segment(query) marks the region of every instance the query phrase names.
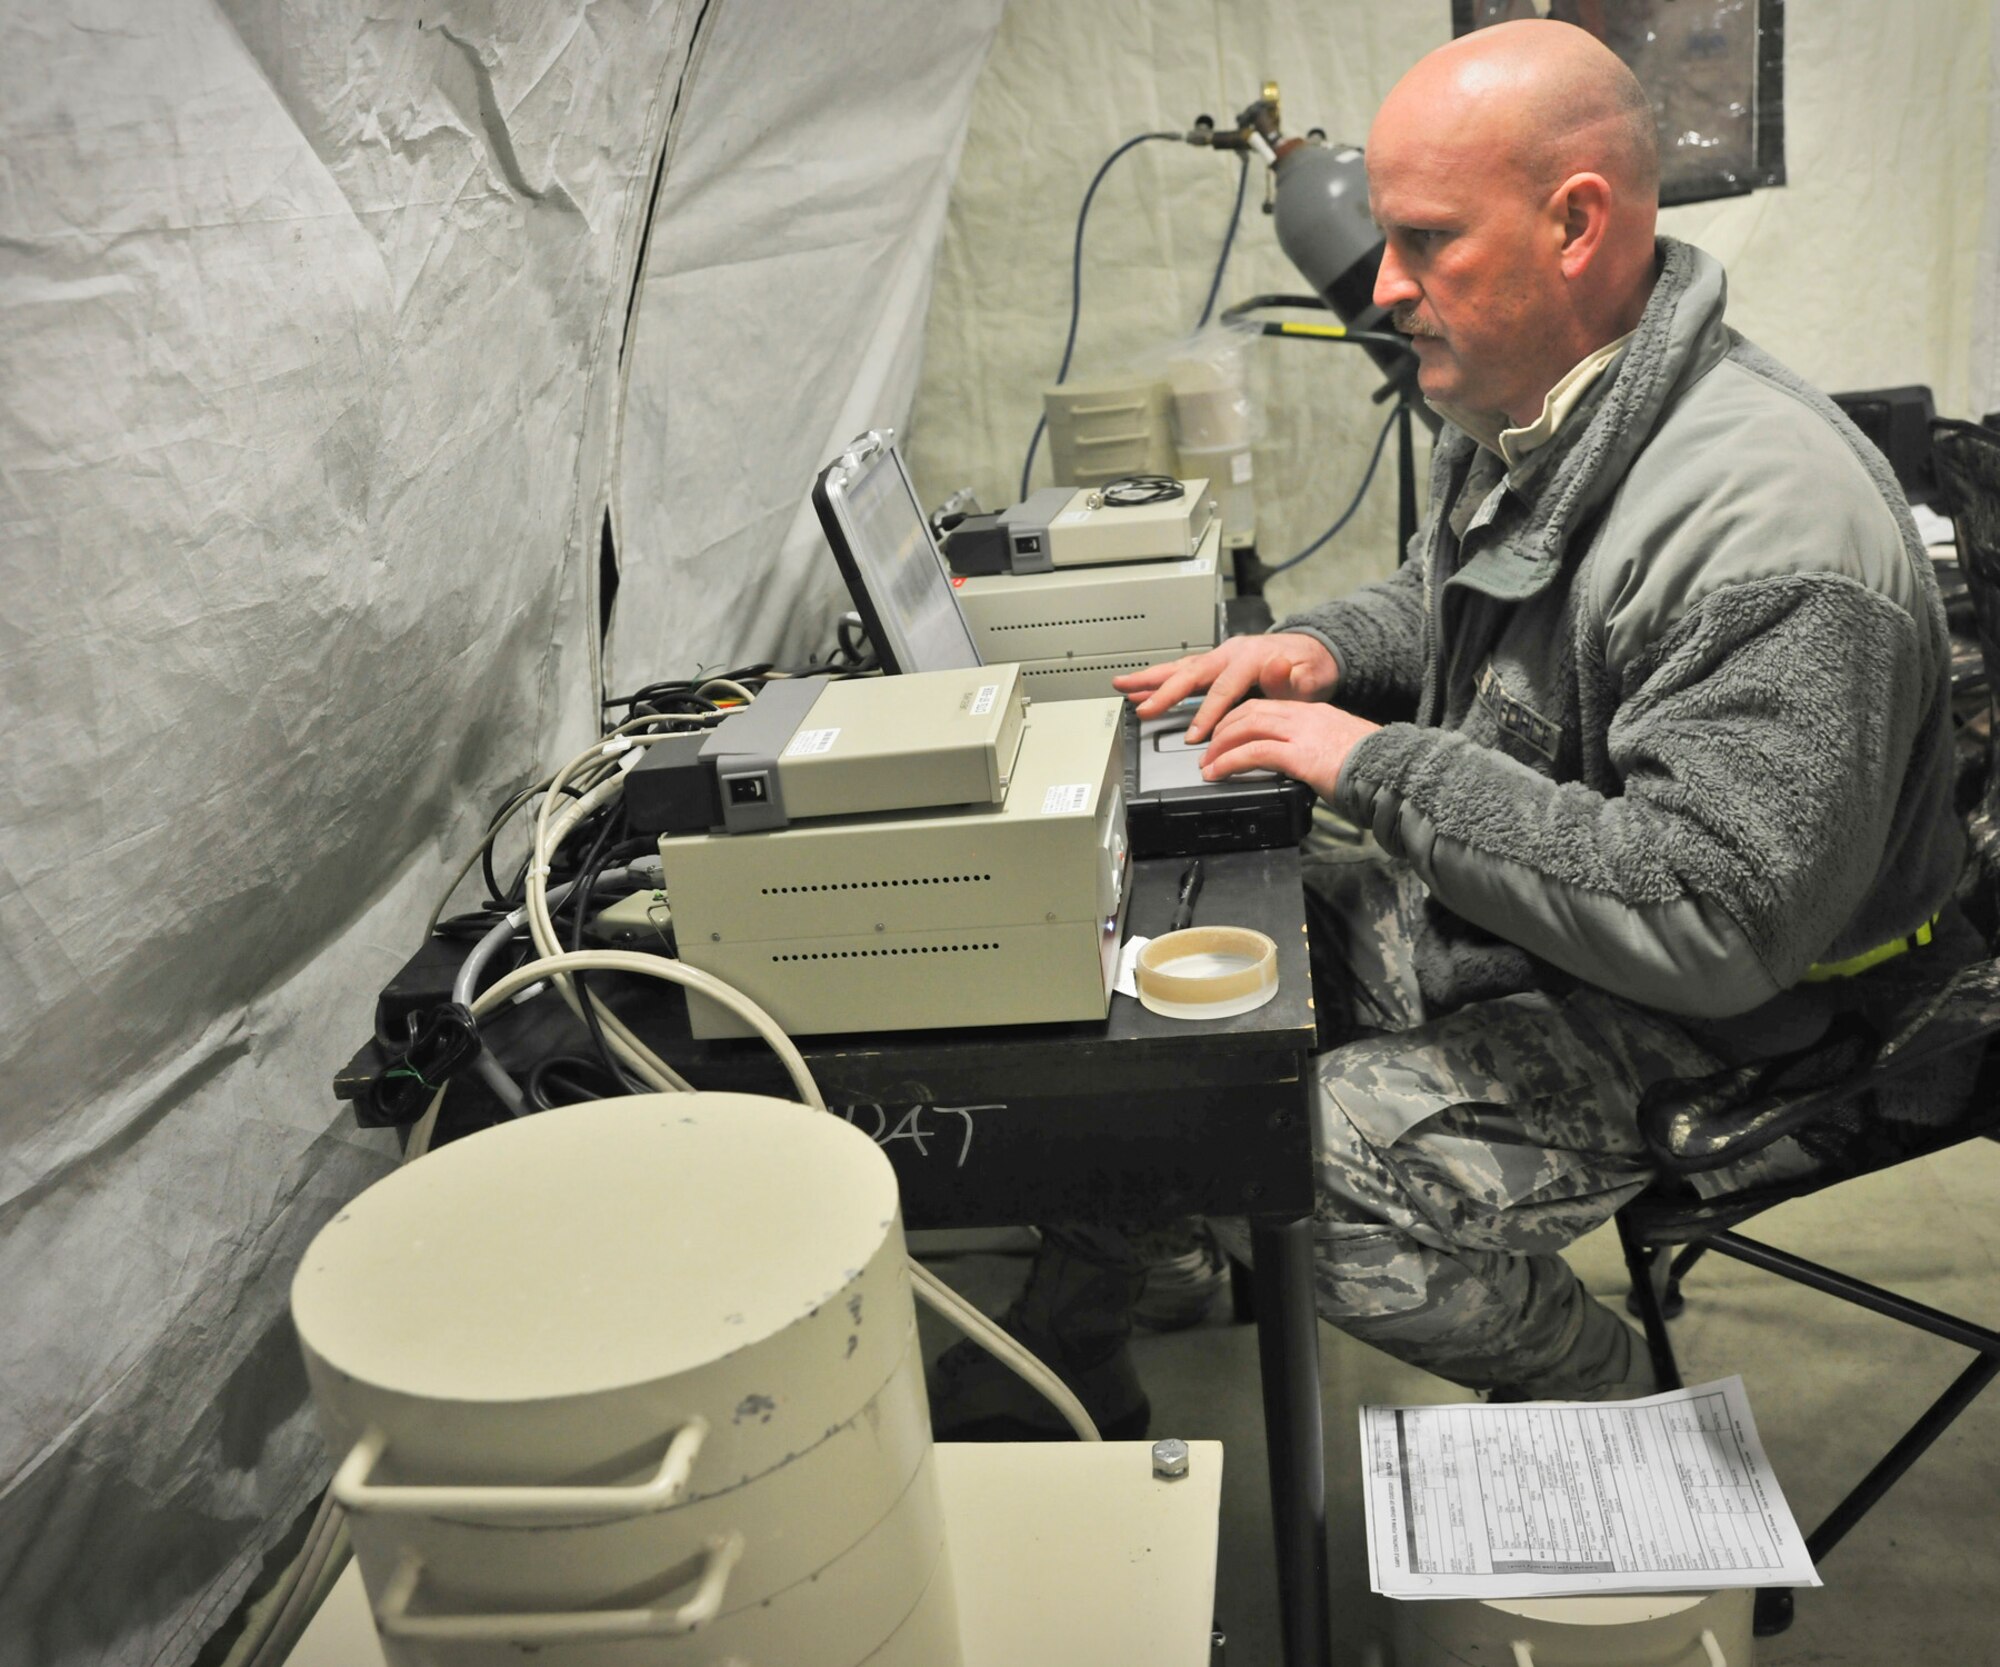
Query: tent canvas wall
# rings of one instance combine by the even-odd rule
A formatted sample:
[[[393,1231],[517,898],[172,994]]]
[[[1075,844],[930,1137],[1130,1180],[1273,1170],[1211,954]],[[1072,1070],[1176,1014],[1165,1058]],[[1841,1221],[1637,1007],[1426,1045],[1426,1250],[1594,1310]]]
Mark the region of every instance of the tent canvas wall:
[[[317,1225],[394,1160],[386,1134],[357,1132],[326,1086],[368,1025],[373,991],[414,948],[432,898],[499,798],[596,731],[601,522],[608,509],[632,523],[615,675],[665,675],[674,653],[733,660],[806,643],[804,486],[830,440],[864,421],[901,421],[910,396],[945,191],[999,5],[877,0],[828,9],[734,0],[377,4],[79,2],[8,10],[0,27],[0,479],[8,600],[0,630],[0,987],[7,1083],[0,1135],[0,1661],[123,1664],[189,1660],[326,1475],[285,1306],[291,1268]]]
[[[0,700],[0,1386],[0,1661],[64,1664],[187,1662],[325,1476],[284,1305],[291,1267],[319,1222],[395,1160],[388,1137],[356,1130],[325,1087],[494,802],[591,733],[606,686],[824,646],[838,598],[805,502],[811,470],[862,426],[904,426],[927,494],[967,482],[1004,503],[1060,344],[1073,209],[1096,162],[1130,132],[1233,110],[1276,73],[1292,120],[1358,138],[1380,93],[1448,28],[1448,0],[1120,0],[1085,8],[1028,0],[862,0],[836,9],[770,0],[215,0],[75,0],[0,12]],[[1929,380],[1947,411],[2000,404],[1990,18],[1979,0],[1841,0],[1789,9],[1790,188],[1669,216],[1731,263],[1738,322],[1823,385]],[[1158,145],[1119,165],[1091,229],[1080,368],[1110,364],[1187,326],[1204,294],[1234,179],[1220,159]],[[1350,491],[1375,413],[1360,363],[1287,347],[1256,361],[1272,422],[1256,459],[1273,554],[1303,541]],[[1297,574],[1297,595],[1321,594],[1386,568],[1392,506],[1380,486],[1352,535]],[[1294,285],[1252,201],[1224,298]]]

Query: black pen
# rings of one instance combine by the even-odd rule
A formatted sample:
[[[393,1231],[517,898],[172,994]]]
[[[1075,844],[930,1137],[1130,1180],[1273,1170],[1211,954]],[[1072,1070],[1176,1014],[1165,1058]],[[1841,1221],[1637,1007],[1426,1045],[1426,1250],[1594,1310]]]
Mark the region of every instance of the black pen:
[[[1204,882],[1204,871],[1201,858],[1196,857],[1190,863],[1180,879],[1176,905],[1169,930],[1182,931],[1191,925],[1195,906]]]

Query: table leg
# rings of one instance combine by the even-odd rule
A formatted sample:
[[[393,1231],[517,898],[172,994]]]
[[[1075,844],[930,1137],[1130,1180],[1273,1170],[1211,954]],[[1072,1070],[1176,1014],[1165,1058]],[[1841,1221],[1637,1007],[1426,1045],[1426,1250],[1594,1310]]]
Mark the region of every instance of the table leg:
[[[1317,1322],[1313,1293],[1310,1221],[1252,1227],[1253,1272],[1284,1657],[1285,1667],[1328,1667],[1330,1646],[1324,1462]]]

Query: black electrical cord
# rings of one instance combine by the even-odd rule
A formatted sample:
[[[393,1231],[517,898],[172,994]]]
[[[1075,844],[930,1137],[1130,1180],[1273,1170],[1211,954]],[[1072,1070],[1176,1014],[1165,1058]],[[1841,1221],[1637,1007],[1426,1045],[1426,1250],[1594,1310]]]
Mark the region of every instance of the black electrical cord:
[[[1056,381],[1058,386],[1066,379],[1073,354],[1080,314],[1081,262],[1085,224],[1094,195],[1111,167],[1128,152],[1149,141],[1185,141],[1182,133],[1154,132],[1137,135],[1120,144],[1100,166],[1086,191],[1078,214],[1073,244],[1072,267],[1072,301],[1066,343]],[[1021,476],[1020,498],[1026,499],[1029,492],[1028,484],[1033,462],[1046,426],[1045,414],[1037,423],[1028,449]]]
[[[650,684],[629,696],[608,698],[603,704],[607,708],[622,708],[631,710],[636,715],[680,716],[696,716],[720,710],[717,703],[694,693],[692,685],[682,682]],[[638,713],[640,707],[650,708],[648,713]]]
[[[1379,434],[1366,470],[1354,497],[1342,514],[1325,532],[1297,554],[1265,570],[1266,579],[1291,569],[1312,555],[1343,529],[1358,510],[1370,486],[1389,434],[1397,419],[1398,412],[1393,406]]]
[[[1249,160],[1248,150],[1239,153],[1239,175],[1231,217],[1211,284],[1196,329],[1201,329],[1207,325],[1212,314],[1240,221],[1246,191]]]
[[[607,697],[602,703],[605,710],[624,709],[634,717],[679,717],[697,721],[731,709],[697,692],[703,687],[717,681],[738,683],[756,692],[772,681],[812,676],[852,676],[875,669],[875,660],[865,652],[862,641],[839,629],[831,658],[794,667],[780,667],[769,661],[722,671],[702,673],[690,678],[658,680],[628,695]]]
[[[1263,293],[1231,305],[1222,312],[1220,321],[1227,323],[1234,322],[1251,312],[1272,308],[1288,308],[1330,310],[1328,303],[1321,296],[1277,293]]]
[[[618,1096],[624,1090],[618,1080],[606,1076],[600,1062],[580,1055],[559,1055],[543,1059],[530,1068],[523,1083],[523,1094],[537,1110],[550,1110],[558,1106]],[[554,1098],[556,1089],[566,1091],[565,1098]]]
[[[591,894],[606,865],[613,832],[624,822],[623,803],[610,807],[578,871],[578,878],[569,900],[574,906],[569,947],[573,952],[582,950]],[[624,1092],[645,1092],[645,1085],[631,1078],[611,1051],[582,972],[570,973],[580,1009],[600,1060],[613,1081],[621,1084]]]
[[[482,909],[461,913],[441,919],[434,929],[432,936],[454,942],[473,942],[483,937],[506,916],[506,911],[495,909]]]
[[[538,789],[529,788],[512,795],[491,822],[480,852],[482,875],[488,885],[486,908],[496,914],[508,913],[513,905],[508,901],[514,894],[513,889],[502,893],[493,864],[493,850],[499,831],[520,806],[535,795]],[[565,784],[561,791],[570,798],[582,798],[581,790]],[[521,878],[516,881],[517,887],[524,878],[526,865],[524,860]]]
[[[1096,489],[1096,496],[1104,506],[1113,508],[1136,507],[1177,500],[1185,495],[1185,485],[1173,476],[1160,474],[1135,474],[1106,481]]]
[[[844,617],[836,623],[836,637],[838,652],[843,662],[858,670],[873,669],[877,661],[869,647],[862,624],[858,617]]]

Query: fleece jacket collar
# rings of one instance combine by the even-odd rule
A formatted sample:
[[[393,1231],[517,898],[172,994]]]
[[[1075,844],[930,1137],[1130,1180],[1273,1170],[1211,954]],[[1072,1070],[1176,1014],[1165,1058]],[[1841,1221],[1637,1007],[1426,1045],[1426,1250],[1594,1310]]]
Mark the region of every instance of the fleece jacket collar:
[[[1476,519],[1498,529],[1448,582],[1508,602],[1536,595],[1557,577],[1572,534],[1618,485],[1678,394],[1712,370],[1729,351],[1730,336],[1723,322],[1727,283],[1721,265],[1701,250],[1663,237],[1657,242],[1659,269],[1652,296],[1620,359],[1593,386],[1550,443],[1531,454],[1506,480],[1506,501]],[[1434,474],[1434,502],[1443,503],[1462,481],[1476,442],[1456,429],[1439,447]]]

